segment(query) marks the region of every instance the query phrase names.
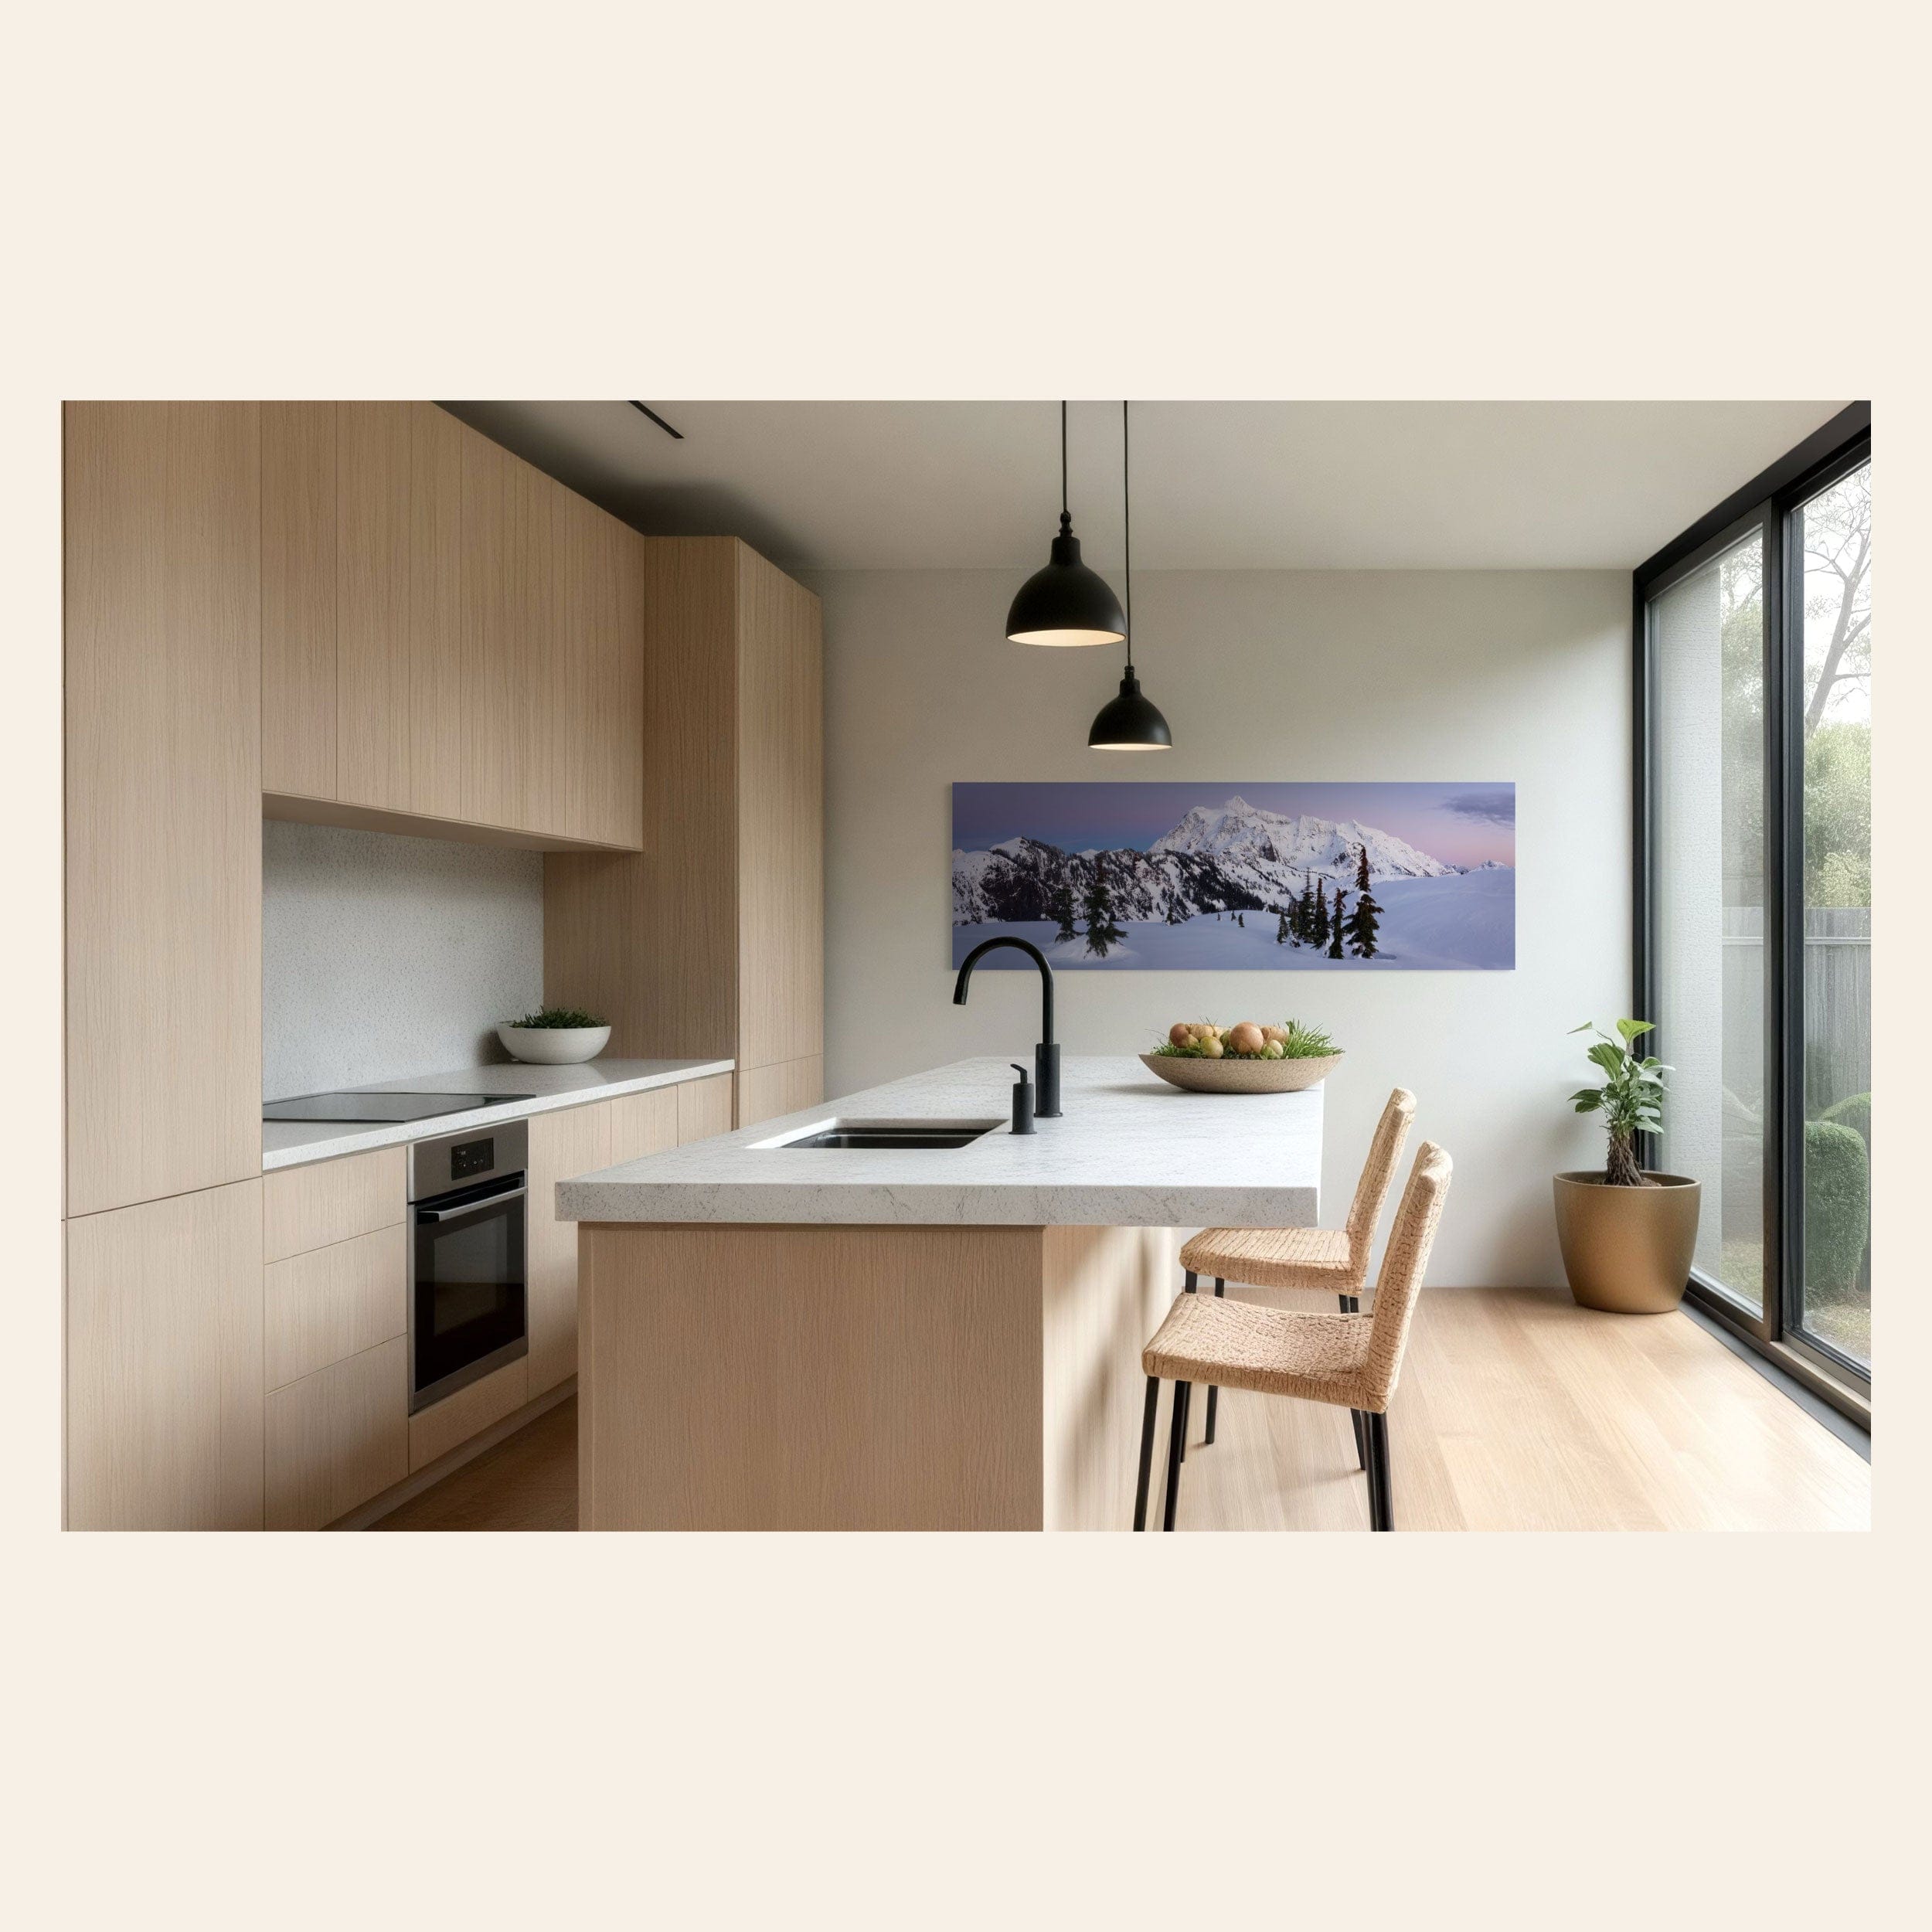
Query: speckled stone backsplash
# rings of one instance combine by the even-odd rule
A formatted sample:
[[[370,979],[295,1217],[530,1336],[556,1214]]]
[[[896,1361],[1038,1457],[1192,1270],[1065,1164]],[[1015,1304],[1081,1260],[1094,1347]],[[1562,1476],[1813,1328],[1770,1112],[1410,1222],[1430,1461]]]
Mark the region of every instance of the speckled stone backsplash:
[[[263,825],[264,1097],[281,1097],[505,1060],[494,1025],[541,1004],[543,986],[543,855],[535,852],[268,820]]]

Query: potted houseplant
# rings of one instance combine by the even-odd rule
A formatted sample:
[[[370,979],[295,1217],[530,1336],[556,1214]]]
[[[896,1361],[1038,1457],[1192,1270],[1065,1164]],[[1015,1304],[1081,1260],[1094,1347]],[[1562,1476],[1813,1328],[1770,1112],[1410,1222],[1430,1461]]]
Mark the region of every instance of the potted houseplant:
[[[1575,1299],[1582,1306],[1614,1312],[1655,1313],[1675,1310],[1681,1299],[1694,1254],[1700,1206],[1701,1184],[1689,1177],[1642,1169],[1636,1157],[1636,1135],[1662,1127],[1667,1066],[1631,1050],[1651,1023],[1626,1019],[1618,1020],[1615,1039],[1588,1022],[1573,1031],[1597,1033],[1587,1056],[1605,1076],[1602,1086],[1583,1088],[1570,1097],[1576,1112],[1600,1114],[1608,1134],[1608,1156],[1604,1171],[1562,1172],[1554,1177],[1556,1223],[1565,1270]]]
[[[611,1029],[608,1024],[590,1012],[574,1009],[546,1006],[515,1022],[499,1022],[497,1029],[500,1040],[515,1060],[523,1063],[549,1065],[573,1064],[590,1060],[607,1044]]]

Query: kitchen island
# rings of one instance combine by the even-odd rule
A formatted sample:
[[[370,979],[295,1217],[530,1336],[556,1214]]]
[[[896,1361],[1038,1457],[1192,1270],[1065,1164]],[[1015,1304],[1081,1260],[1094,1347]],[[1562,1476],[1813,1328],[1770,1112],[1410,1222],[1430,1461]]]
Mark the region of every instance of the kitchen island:
[[[1138,1354],[1179,1285],[1179,1231],[1199,1226],[1311,1225],[1318,1216],[1322,1094],[1216,1097],[1173,1090],[1126,1056],[1068,1059],[1063,1067],[1063,1114],[1025,1137],[1008,1132],[1012,1069],[1001,1059],[973,1059],[559,1185],[557,1211],[579,1228],[580,1523],[586,1529],[1128,1529],[1144,1386]],[[978,1136],[960,1145],[860,1148],[798,1145],[830,1129],[907,1122]]]

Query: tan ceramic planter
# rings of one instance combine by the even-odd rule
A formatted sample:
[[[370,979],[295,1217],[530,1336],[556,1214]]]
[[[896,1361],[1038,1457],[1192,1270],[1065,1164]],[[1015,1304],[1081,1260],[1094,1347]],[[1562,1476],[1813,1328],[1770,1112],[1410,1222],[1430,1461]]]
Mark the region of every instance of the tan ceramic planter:
[[[1668,1312],[1679,1306],[1693,1257],[1700,1209],[1701,1185],[1687,1177],[1646,1171],[1655,1187],[1634,1188],[1606,1185],[1600,1172],[1560,1173],[1554,1177],[1556,1217],[1563,1263],[1573,1298],[1582,1306],[1613,1312],[1641,1314]]]

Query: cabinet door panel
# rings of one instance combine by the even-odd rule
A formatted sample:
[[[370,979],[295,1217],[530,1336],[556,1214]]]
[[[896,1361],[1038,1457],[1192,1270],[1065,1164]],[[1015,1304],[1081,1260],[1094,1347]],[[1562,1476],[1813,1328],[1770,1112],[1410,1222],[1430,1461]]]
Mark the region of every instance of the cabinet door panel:
[[[679,1105],[679,1138],[680,1145],[728,1132],[733,1124],[733,1076],[724,1074],[685,1082],[676,1088]]]
[[[738,1075],[738,1126],[747,1127],[816,1104],[824,1098],[822,1058],[813,1056],[743,1072]]]
[[[456,419],[430,403],[410,403],[410,784],[411,808],[418,813],[454,820],[464,816],[461,498],[464,429]]]
[[[337,508],[336,405],[325,402],[270,402],[261,404],[262,498],[261,675],[262,787],[265,791],[332,799],[336,797],[337,690],[336,685]]]
[[[410,1472],[417,1471],[524,1406],[528,1384],[528,1358],[519,1358],[409,1418]]]
[[[614,617],[604,580],[611,551],[600,526],[606,519],[593,505],[553,484],[545,492],[550,512],[551,634],[548,670],[539,680],[539,713],[548,734],[545,828],[563,835],[592,839],[606,836],[600,813],[604,773],[609,756],[611,700],[597,689],[600,650]]]
[[[671,1149],[679,1144],[678,1088],[665,1087],[623,1097],[607,1104],[611,1121],[608,1164],[613,1165]]]
[[[253,403],[70,403],[65,416],[67,1209],[73,1216],[216,1185],[260,1173],[260,418]]]
[[[304,1251],[321,1248],[403,1221],[406,1217],[406,1150],[397,1147],[272,1171],[264,1177],[264,1259],[271,1263]]]
[[[345,802],[382,809],[408,810],[410,802],[411,405],[406,403],[344,403],[337,406],[338,526],[337,588],[338,797]]]
[[[255,1529],[263,1524],[262,1184],[256,1179],[70,1220],[66,1226],[66,1492],[69,1526],[79,1529]]]
[[[556,1218],[554,1190],[558,1182],[610,1165],[610,1104],[594,1104],[532,1116],[529,1121],[529,1211],[527,1219],[529,1342],[528,1393],[532,1398],[565,1379],[577,1367],[577,1225]]]
[[[742,1070],[815,1056],[823,1052],[822,680],[818,600],[755,553],[740,546],[738,713],[739,1027],[736,1058]]]
[[[319,1529],[408,1475],[407,1338],[399,1337],[328,1366],[271,1393],[266,1400],[264,1526],[273,1530]]]

